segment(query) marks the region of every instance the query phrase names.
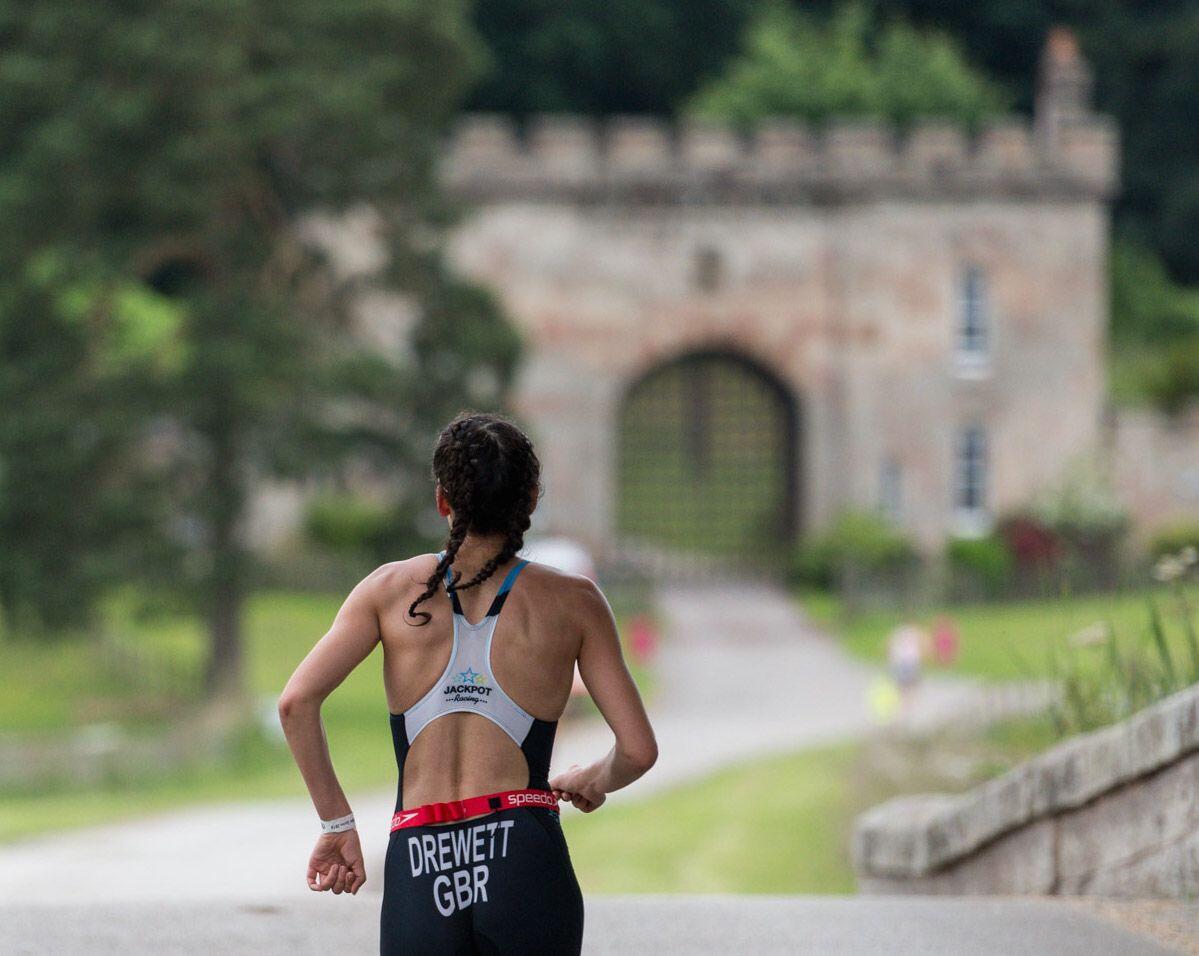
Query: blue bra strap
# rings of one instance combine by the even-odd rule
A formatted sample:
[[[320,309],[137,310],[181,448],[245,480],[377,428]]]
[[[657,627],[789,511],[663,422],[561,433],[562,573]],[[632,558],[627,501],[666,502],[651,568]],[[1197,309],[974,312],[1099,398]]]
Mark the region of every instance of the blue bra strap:
[[[460,615],[463,613],[457,593],[449,588],[453,579],[451,568],[447,567],[444,573],[444,580],[446,585],[446,589],[451,599],[453,612]],[[437,557],[439,562],[444,558],[445,550],[438,552]]]
[[[513,584],[520,571],[528,564],[527,560],[521,559],[511,568],[502,583],[486,615],[493,616],[498,615]]]
[[[511,589],[513,583],[521,570],[528,564],[527,560],[521,559],[510,569],[502,583],[497,594],[502,594]]]

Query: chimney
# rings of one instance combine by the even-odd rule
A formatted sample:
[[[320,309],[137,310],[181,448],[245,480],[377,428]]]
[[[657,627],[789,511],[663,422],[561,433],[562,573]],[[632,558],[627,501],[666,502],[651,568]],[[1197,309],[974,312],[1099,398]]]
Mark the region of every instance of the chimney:
[[[1035,126],[1038,134],[1049,148],[1056,146],[1062,129],[1071,123],[1089,116],[1091,104],[1092,72],[1082,55],[1074,32],[1066,27],[1058,26],[1049,30],[1041,60],[1039,81],[1035,109]]]

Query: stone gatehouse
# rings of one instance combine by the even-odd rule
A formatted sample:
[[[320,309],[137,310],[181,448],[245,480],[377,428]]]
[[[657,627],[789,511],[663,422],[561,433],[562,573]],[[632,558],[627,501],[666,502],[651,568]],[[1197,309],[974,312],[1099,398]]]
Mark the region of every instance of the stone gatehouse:
[[[495,290],[529,345],[515,405],[542,450],[548,490],[539,527],[574,534],[599,547],[640,535],[667,545],[695,540],[715,512],[729,516],[710,544],[732,544],[766,533],[788,538],[822,525],[846,508],[881,508],[930,548],[952,533],[978,533],[998,512],[1021,503],[1075,459],[1098,448],[1103,417],[1108,203],[1116,184],[1117,137],[1111,121],[1090,111],[1088,70],[1070,36],[1056,33],[1045,53],[1035,118],[996,122],[972,136],[948,125],[920,125],[903,133],[872,123],[835,123],[822,130],[770,122],[746,139],[727,129],[618,117],[600,126],[578,118],[543,116],[519,134],[505,119],[472,115],[461,122],[443,166],[445,184],[473,210],[455,235],[451,253],[459,269]]]
[[[1199,420],[1184,429],[1141,414],[1113,416],[1106,406],[1108,204],[1117,185],[1117,134],[1109,119],[1091,112],[1089,71],[1069,33],[1054,32],[1044,53],[1033,120],[1003,119],[973,133],[937,122],[901,131],[866,122],[835,122],[820,130],[771,121],[747,136],[719,127],[633,118],[539,117],[519,130],[506,118],[464,117],[447,146],[440,173],[447,191],[467,210],[449,246],[455,267],[496,292],[527,345],[513,403],[543,459],[546,488],[533,530],[577,536],[599,552],[642,542],[665,550],[735,550],[791,541],[849,509],[881,509],[930,550],[950,535],[980,533],[998,515],[1023,503],[1077,460],[1104,455],[1116,486],[1142,527],[1199,510]],[[376,264],[369,213],[311,226],[346,272],[369,272]],[[361,303],[361,332],[387,348],[403,346],[413,311],[391,297],[376,296]],[[261,542],[294,525],[301,495],[294,490],[262,498],[250,533]]]

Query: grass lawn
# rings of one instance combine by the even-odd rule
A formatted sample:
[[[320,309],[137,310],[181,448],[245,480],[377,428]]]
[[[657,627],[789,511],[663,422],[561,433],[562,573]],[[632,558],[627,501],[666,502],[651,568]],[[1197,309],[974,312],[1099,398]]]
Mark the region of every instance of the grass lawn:
[[[1027,718],[999,724],[980,734],[945,734],[936,738],[850,742],[749,762],[641,802],[604,807],[589,815],[567,813],[564,824],[575,869],[585,892],[681,893],[844,894],[857,890],[848,852],[853,821],[864,810],[900,793],[962,790],[1005,771],[1055,742],[1047,719]],[[945,778],[945,766],[953,767],[953,780]]]
[[[564,823],[573,863],[585,893],[850,893],[855,887],[847,850],[849,833],[856,807],[850,784],[855,747],[847,745],[745,764],[643,802],[605,807],[589,815],[567,814]]]
[[[896,625],[913,620],[926,626],[944,614],[956,625],[960,636],[960,653],[951,670],[992,680],[1007,680],[1025,677],[1021,662],[1041,675],[1050,673],[1049,652],[1054,647],[1065,653],[1068,637],[1098,622],[1110,622],[1124,652],[1140,647],[1152,654],[1148,602],[1152,598],[1160,607],[1171,652],[1177,662],[1190,660],[1174,594],[1163,588],[1136,592],[953,607],[909,613],[898,611],[868,612],[846,618],[836,600],[824,594],[800,595],[800,602],[815,620],[844,637],[844,645],[857,656],[880,663],[886,659],[886,638]],[[1072,651],[1085,659],[1089,655],[1099,664],[1103,648],[1079,648]],[[1190,589],[1191,604],[1199,608],[1199,592]]]

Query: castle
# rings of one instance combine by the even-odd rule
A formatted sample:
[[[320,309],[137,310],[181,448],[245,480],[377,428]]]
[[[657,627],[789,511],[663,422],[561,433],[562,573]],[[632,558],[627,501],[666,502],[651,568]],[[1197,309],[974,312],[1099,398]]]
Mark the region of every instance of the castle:
[[[531,431],[542,458],[546,488],[533,530],[569,534],[604,552],[615,544],[738,549],[769,540],[785,542],[826,525],[846,509],[880,509],[930,551],[950,536],[982,534],[1005,510],[1021,506],[1078,460],[1104,454],[1132,510],[1148,524],[1197,507],[1199,460],[1155,421],[1114,422],[1105,403],[1109,204],[1117,184],[1118,133],[1109,119],[1090,110],[1090,72],[1069,32],[1055,31],[1045,47],[1034,119],[995,121],[973,136],[951,125],[929,122],[901,132],[873,122],[835,122],[820,130],[774,121],[745,136],[726,128],[641,118],[539,117],[520,135],[508,119],[468,115],[457,126],[440,169],[445,189],[470,210],[451,238],[450,255],[458,270],[493,289],[526,341],[527,356],[514,397],[517,416]],[[1166,448],[1178,458],[1171,479],[1160,479],[1144,459]],[[374,309],[373,333],[387,338],[388,311]]]

